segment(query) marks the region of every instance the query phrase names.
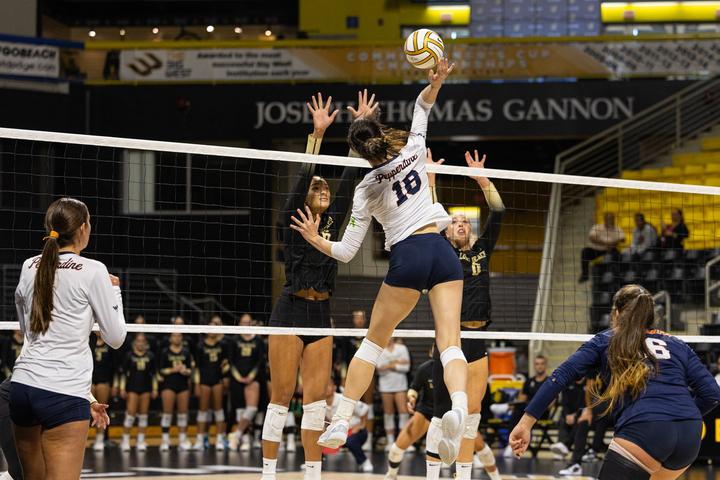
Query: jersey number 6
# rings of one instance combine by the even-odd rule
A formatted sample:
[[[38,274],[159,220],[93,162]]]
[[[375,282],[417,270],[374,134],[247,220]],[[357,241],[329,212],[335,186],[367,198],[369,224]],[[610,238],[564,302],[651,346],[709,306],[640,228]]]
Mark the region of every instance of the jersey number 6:
[[[413,195],[419,191],[421,186],[421,181],[420,177],[416,171],[412,169],[402,180],[402,186],[401,181],[397,181],[392,184],[392,188],[397,196],[397,206],[401,205],[408,199],[408,195]],[[402,190],[404,185],[404,191]]]
[[[653,338],[646,338],[646,344],[651,353],[659,360],[667,359],[671,358],[670,352],[665,341],[659,339]]]

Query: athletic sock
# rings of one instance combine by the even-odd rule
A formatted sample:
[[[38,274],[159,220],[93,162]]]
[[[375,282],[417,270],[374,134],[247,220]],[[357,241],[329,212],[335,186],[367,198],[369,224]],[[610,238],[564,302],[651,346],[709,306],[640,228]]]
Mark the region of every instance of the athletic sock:
[[[457,408],[462,410],[466,416],[468,412],[468,398],[466,393],[462,391],[457,391],[452,394],[451,393],[452,408],[455,409]]]
[[[340,402],[336,413],[332,420],[341,419],[349,421],[353,414],[356,406],[357,400],[353,400],[343,396]]]
[[[304,480],[321,480],[321,476],[322,462],[320,461],[305,461],[305,467]]]
[[[466,463],[456,462],[456,480],[470,480],[472,471],[472,462]]]
[[[439,480],[441,464],[442,462],[438,461],[434,461],[426,460],[426,480]]]
[[[165,432],[163,432],[162,435],[162,442],[168,444],[170,443],[170,437],[169,433]]]
[[[263,457],[262,480],[275,480],[276,476],[277,459],[269,459]]]
[[[498,469],[494,470],[496,471],[490,472],[489,472],[486,470],[487,475],[489,476],[490,480],[502,480]]]

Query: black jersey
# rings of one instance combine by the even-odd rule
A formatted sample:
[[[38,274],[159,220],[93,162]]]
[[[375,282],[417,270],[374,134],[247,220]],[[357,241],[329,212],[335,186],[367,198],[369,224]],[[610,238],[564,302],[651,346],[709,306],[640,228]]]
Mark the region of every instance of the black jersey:
[[[129,392],[142,393],[147,393],[157,390],[155,357],[153,353],[148,351],[142,354],[138,354],[133,350],[126,355],[123,367],[123,378],[121,381],[121,388]]]
[[[561,403],[563,410],[563,414],[567,415],[576,413],[585,407],[585,378],[580,383],[576,382],[571,383],[562,391],[561,398]]]
[[[542,380],[539,380],[534,377],[531,377],[525,381],[522,389],[522,393],[526,395],[528,403],[530,402],[538,391],[547,380],[550,377],[546,377]]]
[[[461,321],[486,321],[485,328],[491,321],[490,276],[489,266],[490,260],[500,232],[503,212],[490,211],[482,232],[469,250],[460,250],[453,247],[460,260],[464,275]]]
[[[162,385],[163,389],[168,388],[176,391],[182,391],[188,389],[188,384],[190,375],[193,368],[193,358],[189,349],[182,346],[179,352],[174,351],[171,346],[167,346],[161,353],[158,365],[158,380]],[[184,374],[173,370],[179,365],[184,365],[187,373]]]
[[[237,335],[230,343],[230,363],[231,375],[235,380],[240,381],[240,378],[249,376],[254,379],[261,375],[264,377],[265,350],[263,342],[259,336],[255,336],[248,340],[244,339],[242,335]]]
[[[282,293],[289,294],[311,288],[318,292],[333,292],[337,271],[337,260],[322,253],[306,241],[299,232],[288,227],[293,223],[290,216],[297,216],[297,209],[304,209],[304,204],[313,175],[314,165],[306,164],[302,166],[292,192],[284,205],[282,218],[283,224],[278,226],[284,243],[284,254],[286,282]],[[352,167],[346,167],[343,172],[339,187],[329,208],[322,214],[318,233],[327,240],[336,241],[339,237],[339,232],[347,214],[353,193],[352,188],[359,169]]]
[[[416,404],[416,409],[419,410],[423,409],[429,411],[430,415],[432,415],[434,402],[433,401],[434,390],[433,381],[433,370],[434,360],[430,359],[423,363],[418,367],[411,383],[410,388],[418,392],[418,398]]]
[[[227,342],[223,339],[214,344],[207,343],[207,339],[203,339],[200,343],[197,349],[196,360],[196,383],[204,385],[212,386],[220,383],[225,375],[229,370]]]
[[[91,338],[91,347],[93,355],[93,365],[92,384],[100,384],[105,383],[112,384],[115,376],[115,356],[113,350],[106,344],[98,345],[94,335]]]
[[[18,342],[13,335],[7,341],[5,345],[4,352],[4,364],[6,371],[6,375],[9,377],[14,367],[16,359],[18,358],[22,350],[23,346],[23,342]]]

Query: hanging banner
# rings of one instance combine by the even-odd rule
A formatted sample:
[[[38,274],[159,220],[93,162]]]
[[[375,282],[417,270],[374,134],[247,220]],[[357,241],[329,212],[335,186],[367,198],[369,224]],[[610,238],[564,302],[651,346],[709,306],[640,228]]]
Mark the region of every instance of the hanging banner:
[[[400,47],[346,46],[328,46],[320,48],[299,47],[265,48],[169,49],[127,50],[120,51],[118,68],[120,80],[140,82],[254,82],[299,81],[401,83],[423,80],[428,72],[411,67]],[[448,47],[447,54],[456,65],[453,81],[535,78],[615,78],[720,73],[720,63],[714,55],[718,43],[704,40],[675,41],[546,43],[458,43]]]
[[[60,70],[59,53],[59,48],[54,46],[30,43],[23,43],[0,41],[0,75],[5,75],[27,77],[58,78]]]

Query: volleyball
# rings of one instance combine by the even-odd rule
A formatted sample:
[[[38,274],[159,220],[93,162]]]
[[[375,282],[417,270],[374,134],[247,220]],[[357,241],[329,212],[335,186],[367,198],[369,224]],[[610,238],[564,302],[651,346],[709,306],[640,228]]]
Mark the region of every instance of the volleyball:
[[[433,68],[444,55],[444,44],[440,36],[434,31],[427,29],[418,29],[410,34],[407,38],[404,45],[404,52],[409,63],[415,67],[421,69],[428,69]]]

